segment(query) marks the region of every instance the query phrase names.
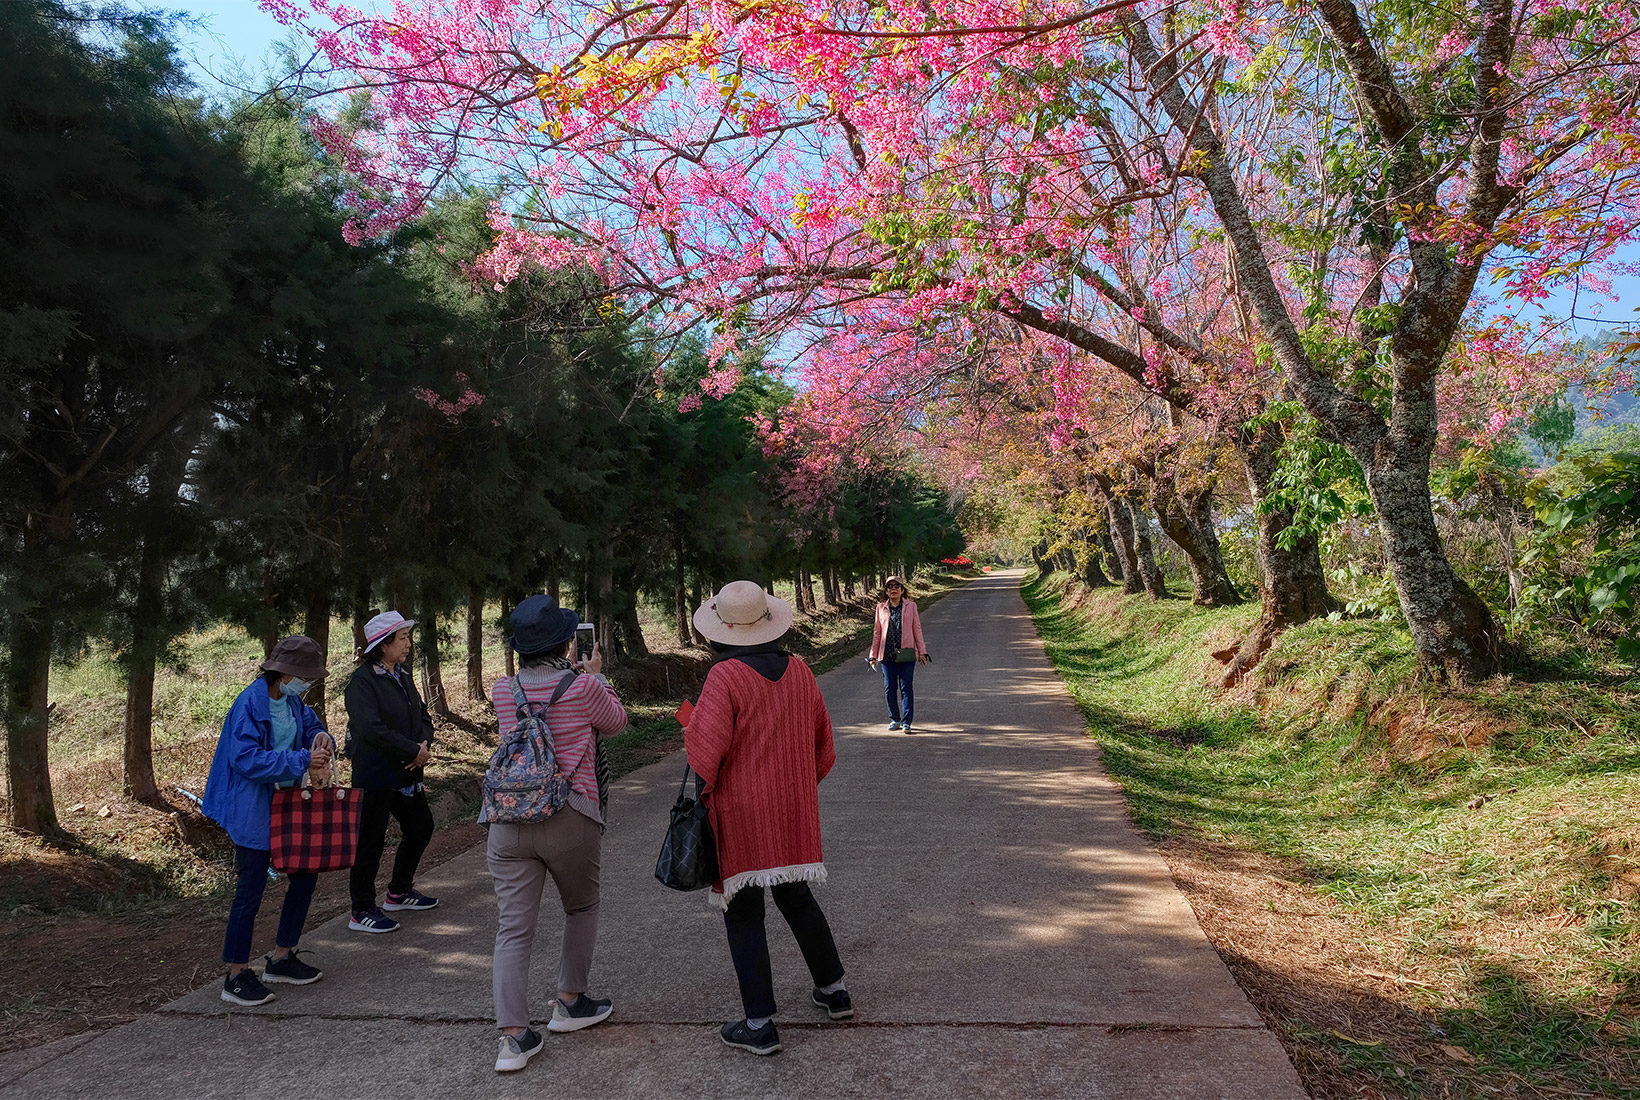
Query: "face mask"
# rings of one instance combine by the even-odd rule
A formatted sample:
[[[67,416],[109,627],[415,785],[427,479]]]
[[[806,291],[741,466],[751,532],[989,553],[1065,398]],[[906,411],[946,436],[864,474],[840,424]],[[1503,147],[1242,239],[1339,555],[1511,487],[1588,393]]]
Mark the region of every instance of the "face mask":
[[[312,687],[312,682],[294,678],[283,685],[282,692],[287,695],[302,695]]]

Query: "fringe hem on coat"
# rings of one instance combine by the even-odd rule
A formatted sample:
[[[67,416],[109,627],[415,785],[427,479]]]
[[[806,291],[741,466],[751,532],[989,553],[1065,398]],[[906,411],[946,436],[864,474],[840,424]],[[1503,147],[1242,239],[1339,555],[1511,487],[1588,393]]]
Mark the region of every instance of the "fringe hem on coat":
[[[737,873],[724,880],[722,892],[714,888],[709,893],[709,900],[716,909],[725,910],[736,893],[746,886],[768,887],[780,884],[803,881],[822,884],[828,879],[824,863],[810,863]]]

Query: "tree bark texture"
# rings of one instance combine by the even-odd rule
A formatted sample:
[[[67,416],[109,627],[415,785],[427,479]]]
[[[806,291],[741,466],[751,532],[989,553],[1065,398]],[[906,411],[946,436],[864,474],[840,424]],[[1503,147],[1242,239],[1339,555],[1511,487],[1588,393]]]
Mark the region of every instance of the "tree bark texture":
[[[431,610],[431,604],[424,600],[424,616],[417,624],[421,631],[421,660],[423,677],[424,701],[432,714],[445,718],[452,716],[442,679],[442,661],[438,635],[437,615]]]
[[[478,585],[469,585],[466,622],[466,678],[468,700],[474,702],[487,702],[488,698],[484,683],[483,654],[483,591]]]
[[[1152,478],[1150,498],[1162,530],[1185,554],[1191,571],[1193,604],[1205,607],[1231,606],[1243,602],[1228,574],[1211,514],[1211,494],[1205,490],[1189,494],[1181,494],[1169,483]]]
[[[19,831],[43,836],[59,832],[49,771],[48,750],[48,709],[50,658],[55,624],[50,599],[40,599],[13,616],[9,660],[6,665],[6,716],[7,768],[10,797],[10,824]],[[33,516],[25,533],[24,562],[37,561],[45,541]],[[41,576],[39,570],[29,569],[24,576]]]
[[[1131,517],[1134,551],[1144,590],[1152,599],[1163,599],[1168,597],[1164,576],[1155,561],[1149,531],[1148,517],[1138,505],[1124,498],[1113,498],[1118,508],[1128,511]]]
[[[127,795],[147,805],[158,801],[158,788],[154,773],[152,748],[153,700],[158,652],[163,635],[163,556],[154,533],[149,533],[143,540],[133,607],[129,655],[126,662],[126,703],[123,721],[122,786]]]

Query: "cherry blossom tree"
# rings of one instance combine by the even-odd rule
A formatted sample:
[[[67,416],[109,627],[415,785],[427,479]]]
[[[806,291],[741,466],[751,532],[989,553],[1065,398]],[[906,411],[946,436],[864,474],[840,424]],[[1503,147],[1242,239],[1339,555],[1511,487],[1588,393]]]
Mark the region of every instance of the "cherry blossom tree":
[[[505,0],[401,0],[379,16],[332,0],[263,0],[276,15],[314,27],[320,57],[373,93],[370,129],[337,147],[362,182],[354,233],[368,236],[407,215],[449,172],[490,172],[516,186],[495,215],[502,242],[491,262],[498,280],[520,263],[593,262],[613,293],[657,325],[713,324],[717,354],[806,325],[841,323],[863,301],[916,320],[992,312],[1078,348],[1204,418],[1239,416],[1249,396],[1285,388],[1362,466],[1407,622],[1427,671],[1440,679],[1474,679],[1497,667],[1499,630],[1486,606],[1450,567],[1434,524],[1429,485],[1442,366],[1487,276],[1521,299],[1541,302],[1557,282],[1589,277],[1640,229],[1639,15],[1633,5],[1481,0],[1423,9],[1394,0],[1215,4],[923,1],[806,6],[784,0],[524,4]],[[1255,484],[1274,453],[1265,429],[1243,444]]]

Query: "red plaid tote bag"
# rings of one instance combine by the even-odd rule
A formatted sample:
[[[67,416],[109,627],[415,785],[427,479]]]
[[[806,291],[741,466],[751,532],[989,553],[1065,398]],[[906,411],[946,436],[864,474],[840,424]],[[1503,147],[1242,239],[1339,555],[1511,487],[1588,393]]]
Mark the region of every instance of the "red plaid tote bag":
[[[304,785],[274,791],[270,820],[271,862],[274,869],[287,874],[313,873],[349,868],[354,864],[362,805],[362,792],[357,789],[330,785],[319,787],[307,785],[311,777],[304,775]],[[330,773],[332,784],[337,771],[333,762]]]

